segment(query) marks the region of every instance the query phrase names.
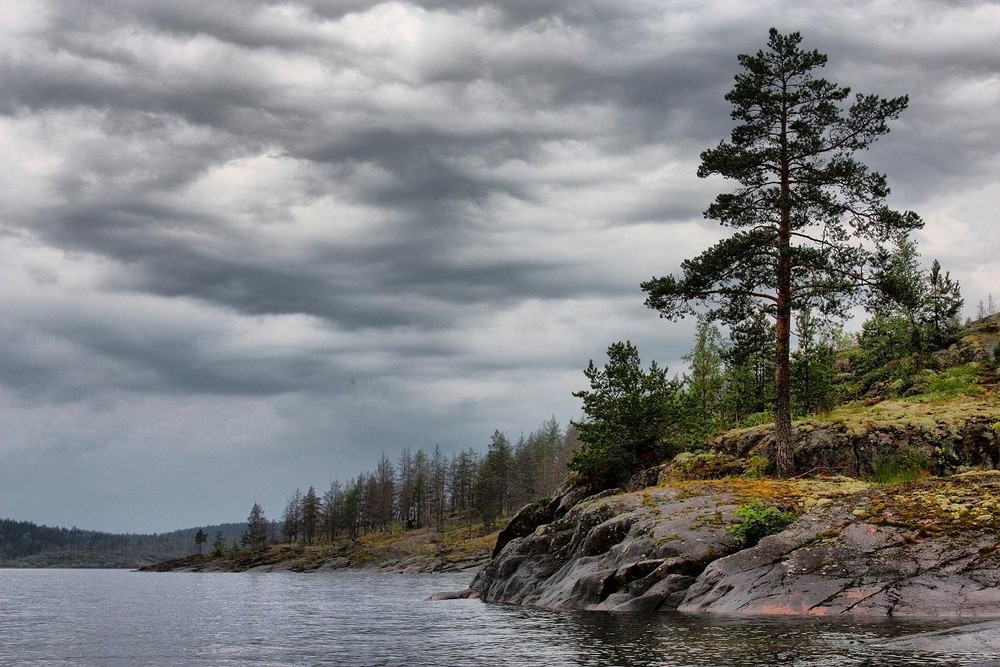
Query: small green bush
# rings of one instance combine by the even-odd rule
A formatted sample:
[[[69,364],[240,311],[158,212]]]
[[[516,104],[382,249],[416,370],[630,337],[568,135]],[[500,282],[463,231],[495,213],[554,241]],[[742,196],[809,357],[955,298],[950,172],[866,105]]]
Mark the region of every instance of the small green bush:
[[[769,457],[761,454],[753,454],[747,461],[744,477],[751,479],[760,479],[775,472],[776,467],[773,460]]]
[[[901,454],[895,453],[881,455],[877,457],[873,463],[872,481],[881,484],[893,484],[914,481],[926,476],[930,466],[930,460],[928,456],[917,450],[908,449]]]
[[[980,389],[976,386],[979,372],[979,365],[970,363],[948,369],[928,377],[929,381],[923,393],[935,395],[940,398],[952,398],[958,396],[978,393]]]
[[[744,520],[727,528],[729,533],[742,540],[747,547],[755,546],[760,540],[769,535],[779,532],[796,520],[798,516],[791,512],[783,512],[779,507],[764,505],[759,499],[738,507],[734,512],[735,516]]]

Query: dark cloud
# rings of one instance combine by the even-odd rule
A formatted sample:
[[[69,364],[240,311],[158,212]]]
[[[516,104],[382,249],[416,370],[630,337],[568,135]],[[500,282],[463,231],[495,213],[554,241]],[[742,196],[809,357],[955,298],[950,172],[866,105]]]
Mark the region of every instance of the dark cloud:
[[[248,483],[274,512],[292,488],[352,475],[403,446],[454,449],[483,445],[494,428],[530,429],[554,413],[563,423],[577,415],[581,368],[617,339],[631,338],[647,357],[676,368],[690,338],[687,328],[664,325],[643,308],[638,282],[673,270],[720,234],[700,213],[726,184],[694,177],[699,153],[728,135],[732,124],[724,97],[738,68],[736,55],[763,47],[769,25],[803,32],[807,46],[830,54],[829,77],[858,91],[910,96],[910,109],[866,159],[889,176],[897,205],[925,216],[924,254],[950,259],[971,303],[986,293],[997,267],[993,186],[999,164],[996,3],[861,3],[852,10],[772,0],[762,3],[611,3],[595,0],[340,2],[129,2],[97,0],[85,4],[42,1],[13,6],[0,29],[0,143],[8,165],[0,189],[0,335],[0,419],[9,426],[0,447],[0,508],[18,518],[109,529],[163,529],[245,516]],[[143,481],[110,491],[104,470]],[[219,482],[219,469],[237,470],[247,483]],[[185,491],[199,485],[219,489],[213,497]]]

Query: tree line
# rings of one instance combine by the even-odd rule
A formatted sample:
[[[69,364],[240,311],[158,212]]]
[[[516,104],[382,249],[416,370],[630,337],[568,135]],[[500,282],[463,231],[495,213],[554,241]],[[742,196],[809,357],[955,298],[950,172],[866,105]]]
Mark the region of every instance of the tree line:
[[[305,544],[357,537],[362,534],[433,527],[441,529],[447,521],[463,521],[492,529],[499,518],[554,491],[564,479],[571,454],[578,445],[576,428],[572,425],[564,430],[553,416],[532,432],[512,443],[502,431],[495,430],[484,455],[470,448],[447,457],[438,446],[432,451],[404,449],[395,462],[383,453],[374,469],[345,480],[334,479],[322,493],[311,486],[304,493],[297,488],[287,500],[279,519],[269,520],[260,504],[255,503],[248,517],[246,530],[239,543],[240,547],[255,550],[264,548],[274,541]],[[213,547],[220,554],[226,544],[217,540]]]
[[[190,544],[196,533],[195,529],[187,529],[158,534],[120,534],[72,528],[51,527],[27,521],[0,519],[0,565],[9,566],[27,565],[40,567],[54,565],[131,567],[189,554]],[[207,529],[222,535],[224,540],[238,539],[245,529],[244,524],[220,524]]]

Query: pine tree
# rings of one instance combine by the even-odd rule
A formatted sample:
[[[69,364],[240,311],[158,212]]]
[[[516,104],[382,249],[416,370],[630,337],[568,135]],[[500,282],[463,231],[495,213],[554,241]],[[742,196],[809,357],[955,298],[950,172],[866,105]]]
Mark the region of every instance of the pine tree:
[[[246,548],[252,551],[259,551],[267,548],[270,541],[270,525],[266,519],[262,507],[257,503],[254,504],[247,520],[247,528],[241,540],[241,544]]]
[[[207,540],[207,536],[201,528],[199,528],[195,535],[195,542],[198,548],[198,554],[201,555],[202,553],[202,546]]]
[[[689,423],[685,429],[692,439],[691,445],[697,445],[719,425],[723,398],[724,375],[723,346],[721,332],[705,318],[699,318],[694,349],[682,358],[689,364],[689,373],[685,375],[686,397],[689,405],[688,416]]]
[[[605,489],[621,485],[634,473],[658,462],[670,452],[669,432],[677,423],[680,411],[676,401],[678,390],[677,384],[667,379],[665,369],[652,362],[648,370],[643,370],[638,351],[630,341],[614,343],[607,350],[608,361],[601,369],[591,360],[584,373],[591,385],[590,390],[576,391],[573,396],[583,399],[583,410],[587,418],[581,422],[574,422],[583,447],[574,452],[569,467]]]
[[[306,493],[301,500],[301,508],[300,512],[302,531],[302,539],[306,544],[310,544],[317,537],[320,521],[320,502],[314,487],[310,486]]]
[[[298,487],[287,502],[282,517],[282,537],[289,543],[297,541],[301,531],[302,519],[301,515],[302,499],[302,495]]]
[[[888,124],[907,107],[907,97],[885,99],[872,95],[857,95],[848,108],[843,108],[851,90],[815,77],[815,70],[826,65],[826,55],[800,49],[801,34],[782,35],[771,28],[767,50],[737,58],[743,69],[725,100],[733,104],[732,119],[739,122],[728,141],[702,153],[699,177],[719,175],[739,183],[737,191],[718,195],[704,215],[738,231],[692,259],[683,261],[681,277],[655,278],[642,284],[648,306],[670,320],[694,313],[698,304],[709,305],[708,317],[730,323],[741,321],[762,305],[775,322],[775,457],[779,475],[792,474],[790,376],[791,328],[793,312],[810,306],[825,314],[843,312],[867,283],[878,257],[871,247],[899,240],[923,224],[915,213],[891,211],[884,203],[889,191],[884,175],[871,171],[852,156],[889,131]]]

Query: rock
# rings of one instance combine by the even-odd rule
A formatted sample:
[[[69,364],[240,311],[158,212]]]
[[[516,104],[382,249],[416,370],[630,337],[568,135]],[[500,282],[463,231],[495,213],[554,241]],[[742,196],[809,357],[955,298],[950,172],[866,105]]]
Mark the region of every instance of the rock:
[[[968,466],[991,468],[1000,467],[1000,431],[994,426],[997,422],[996,403],[970,409],[970,414],[956,416],[945,413],[935,414],[931,405],[927,407],[920,423],[897,424],[887,419],[884,423],[874,419],[859,423],[805,421],[796,423],[793,430],[792,449],[796,474],[837,473],[859,478],[872,476],[880,460],[903,460],[914,453],[925,458],[934,474],[946,475]],[[746,460],[758,453],[768,453],[773,446],[773,428],[768,425],[728,433],[713,439],[709,444],[717,452],[711,456],[728,456]],[[908,407],[915,411],[917,403]]]
[[[470,588],[459,591],[435,593],[427,597],[425,601],[437,601],[461,599],[474,599],[479,596]]]
[[[1000,556],[997,549],[997,526],[961,525],[961,512],[937,518],[933,514],[908,516],[905,507],[885,507],[892,495],[888,491],[874,503],[885,508],[881,516],[891,518],[877,523],[853,515],[851,499],[840,500],[821,514],[809,515],[781,533],[762,540],[759,545],[713,562],[689,589],[679,607],[680,611],[756,615],[839,615],[971,618],[1000,618]],[[932,481],[897,492],[900,505],[927,501],[926,492],[940,485]],[[958,491],[982,492],[976,478],[951,480]],[[938,521],[958,524],[930,534],[918,526]]]
[[[880,648],[910,653],[925,652],[941,652],[989,655],[1000,655],[1000,621],[987,621],[940,630],[916,633],[876,644]],[[988,665],[1000,666],[1000,659],[966,664],[984,667]]]
[[[582,500],[561,518],[509,541],[475,578],[471,587],[483,600],[548,608],[623,611],[677,610],[744,615],[837,615],[970,618],[1000,618],[1000,511],[986,511],[1000,506],[1000,471],[985,471],[888,487],[873,487],[845,478],[827,480],[680,482],[629,493],[602,494]],[[745,550],[727,529],[736,522],[733,511],[753,497],[767,503],[794,507],[803,515],[789,527]]]
[[[735,521],[732,513],[739,503],[731,493],[699,493],[693,485],[686,489],[655,487],[636,492],[594,496],[574,506],[563,518],[537,528],[532,534],[511,540],[476,577],[472,585],[483,600],[555,608],[622,610],[657,609],[680,602],[679,595],[712,560],[740,549],[740,542],[725,530]]]

